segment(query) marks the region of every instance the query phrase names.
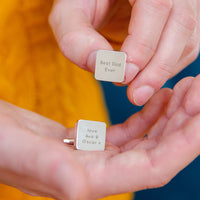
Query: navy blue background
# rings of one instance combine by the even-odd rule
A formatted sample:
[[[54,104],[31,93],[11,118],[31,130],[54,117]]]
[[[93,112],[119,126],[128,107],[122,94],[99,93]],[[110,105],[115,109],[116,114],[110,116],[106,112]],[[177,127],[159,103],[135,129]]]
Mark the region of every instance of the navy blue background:
[[[183,170],[169,183],[165,186],[161,188],[155,189],[150,189],[138,192],[136,192],[135,200],[195,200],[200,200],[200,157],[199,157],[194,161],[187,167]],[[104,92],[106,101],[109,111],[110,117],[112,124],[115,124],[123,122],[130,116],[141,109],[141,107],[134,106],[128,101],[126,93],[126,87],[119,87],[115,86],[111,83],[105,82],[101,82]],[[181,72],[176,76],[167,82],[164,87],[168,87],[173,88],[176,83],[181,79],[187,76],[197,76],[200,72],[200,55],[197,60]]]

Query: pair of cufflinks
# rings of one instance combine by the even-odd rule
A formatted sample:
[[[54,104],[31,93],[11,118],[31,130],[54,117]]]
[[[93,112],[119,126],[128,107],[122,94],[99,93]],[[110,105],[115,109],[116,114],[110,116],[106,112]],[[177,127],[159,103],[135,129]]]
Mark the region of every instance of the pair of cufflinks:
[[[77,150],[94,151],[101,151],[105,150],[106,128],[106,124],[103,122],[92,121],[86,120],[79,120],[77,124],[77,128],[76,139],[64,139],[63,142],[67,144],[74,144]],[[103,50],[99,50],[97,53],[95,69],[95,79],[103,81],[116,82],[123,82],[125,74],[126,54],[123,52],[113,51]]]

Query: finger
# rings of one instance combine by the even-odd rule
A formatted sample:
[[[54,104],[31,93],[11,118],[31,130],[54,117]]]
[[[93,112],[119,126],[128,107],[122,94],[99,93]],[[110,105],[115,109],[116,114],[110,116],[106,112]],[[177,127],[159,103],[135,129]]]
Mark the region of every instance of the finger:
[[[200,85],[200,75],[198,75],[193,81],[189,91],[187,93],[184,99],[183,106],[185,110],[185,111],[189,116],[193,116],[199,113],[200,111],[200,93],[199,89]]]
[[[163,112],[162,114],[156,122],[151,128],[148,132],[147,136],[148,140],[159,140],[159,137],[167,132],[168,133],[170,133],[180,127],[182,124],[187,118],[182,111],[183,110],[179,110],[180,112],[177,112],[179,106],[180,108],[182,104],[185,96],[192,84],[194,78],[192,77],[187,77],[178,82],[175,86],[173,90],[170,98],[166,108]],[[172,115],[177,111],[176,115]],[[131,147],[130,143],[128,147]]]
[[[163,30],[169,16],[172,5],[172,0],[166,0],[165,1],[159,0],[137,0],[133,6],[132,10],[132,14],[129,26],[129,34],[125,40],[122,46],[121,51],[126,52],[128,56],[127,61],[130,65],[132,63],[133,66],[138,66],[138,70],[133,73],[132,77],[128,77],[127,80],[130,81],[134,78],[138,71],[144,68],[150,60],[155,53],[157,46],[161,36]]]
[[[35,113],[30,112],[26,110],[25,109],[22,117],[22,119],[26,120],[26,127],[30,130],[38,133],[39,135],[48,137],[54,139],[58,140],[62,140],[70,135],[75,134],[73,131],[75,130],[72,128],[69,129],[57,122],[42,116]]]
[[[9,123],[13,123],[13,118],[17,122],[22,125],[22,121],[23,123],[23,127],[25,127],[31,131],[38,133],[38,134],[58,140],[62,140],[62,139],[67,137],[72,134],[72,130],[69,130],[58,122],[51,120],[33,112],[20,108],[16,106],[0,100],[1,115],[3,113],[5,118],[6,116],[7,121],[5,122],[9,127]]]
[[[188,66],[189,65],[198,58],[200,50],[200,46],[198,42],[195,49],[193,49],[193,50],[190,54],[184,57],[182,55],[182,57],[179,61],[176,66],[177,71],[176,72],[182,71],[180,70],[184,68],[184,66]]]
[[[108,11],[111,5],[110,1],[104,0],[101,4],[96,1],[84,1],[78,0],[70,1],[60,0],[55,3],[49,19],[52,28],[61,50],[66,57],[77,65],[87,70],[94,72],[95,55],[94,51],[101,49],[113,50],[112,48],[105,38],[95,31],[93,25],[95,26],[99,25],[102,20],[98,20],[104,18]]]
[[[170,134],[176,130],[177,130],[184,126],[185,123],[191,118],[200,112],[200,106],[199,108],[200,100],[199,102],[200,97],[200,93],[198,89],[200,85],[200,76],[199,76],[195,78],[188,78],[182,81],[180,81],[184,83],[177,85],[180,87],[176,87],[174,92],[178,91],[177,92],[174,96],[172,95],[171,101],[174,101],[175,103],[174,105],[170,104],[168,105],[172,105],[175,109],[176,107],[176,111],[171,110],[171,113],[167,112],[169,113],[168,118],[169,120],[166,127],[163,131],[163,135],[166,136],[164,135]],[[179,103],[178,101],[179,98]]]
[[[169,89],[163,89],[157,93],[143,109],[142,111],[135,114],[126,121],[125,123],[117,125],[111,126],[111,127],[107,129],[107,135],[106,140],[110,142],[115,145],[120,146],[133,139],[136,139],[141,137],[145,135],[147,130],[151,127],[163,112],[163,111],[169,100],[171,95],[171,90]]]
[[[197,101],[195,104],[194,99],[191,99],[192,95],[188,91],[192,90],[192,88],[190,89],[191,86],[194,79],[193,77],[189,77],[180,81],[175,87],[173,91],[172,97],[171,97],[167,108],[159,117],[157,121],[152,126],[148,132],[147,137],[143,139],[141,139],[131,140],[120,147],[122,151],[126,151],[131,149],[134,148],[146,148],[146,149],[150,148],[157,143],[158,137],[160,134],[165,135],[174,131],[175,130],[179,129],[188,119],[191,115],[184,111],[184,109],[179,109],[182,105],[184,100],[184,96],[189,97],[190,101],[187,101],[193,105],[199,105]],[[193,94],[195,94],[198,96],[198,92],[194,92],[196,88],[194,89],[193,90]],[[197,107],[195,110],[198,111]],[[197,100],[199,98],[197,97],[196,97]],[[189,93],[189,95],[185,94]],[[197,86],[195,87],[198,87],[198,83]]]
[[[185,114],[182,109],[179,109],[181,106],[183,102],[185,96],[192,84],[194,78],[192,77],[188,77],[178,82],[178,83],[174,88],[170,99],[168,103],[167,107],[163,113],[163,114],[148,132],[148,140],[153,140],[153,139],[158,140],[161,135],[161,132],[164,136],[166,133],[170,133],[175,130],[179,128],[188,118]],[[176,113],[176,114],[173,113],[177,112]]]
[[[19,129],[11,127],[8,127],[8,133],[12,133],[12,137],[10,134],[3,134],[3,140],[0,140],[0,155],[1,159],[0,164],[0,169],[6,169],[6,174],[2,173],[1,176],[1,182],[14,186],[33,195],[41,195],[53,197],[57,199],[73,199],[85,197],[88,191],[86,178],[83,170],[73,157],[72,151],[69,151],[67,147],[61,143],[47,138],[42,137],[26,129]],[[73,184],[71,184],[71,180],[73,180]]]
[[[123,152],[131,150],[145,149],[146,150],[154,148],[157,144],[157,143],[156,139],[152,138],[154,139],[149,139],[149,137],[143,137],[143,138],[131,140],[132,141],[128,142],[122,146],[120,148],[122,153]]]
[[[157,147],[147,151],[141,149],[129,151],[118,155],[112,158],[107,166],[106,172],[108,181],[106,182],[107,186],[112,184],[115,189],[113,193],[117,191],[120,192],[135,191],[143,189],[151,188],[160,187],[166,184],[180,171],[196,158],[199,154],[200,137],[199,136],[199,125],[200,115],[199,115],[189,121],[185,126],[183,130],[177,131],[161,140]],[[121,182],[126,184],[120,184]]]
[[[145,68],[129,86],[128,89],[128,96],[130,101],[138,105],[142,105],[148,101],[148,100],[153,94],[156,91],[173,75],[174,69],[178,62],[180,58],[189,39],[194,31],[196,24],[196,14],[192,7],[188,1],[176,0],[169,19],[161,38],[160,42],[155,55],[150,62]]]
[[[188,65],[193,62],[197,57],[199,53],[200,43],[200,22],[197,23],[199,23],[198,28],[196,28],[193,34],[189,40],[182,54],[178,64],[177,64],[178,66],[176,67],[177,71],[175,72],[179,72],[183,67],[181,68],[179,63],[184,61],[181,60],[186,60],[188,63]],[[187,66],[187,65],[183,65],[186,66]]]
[[[182,108],[182,104],[184,100],[184,98],[191,86],[193,81],[193,77],[189,77],[182,80],[174,87],[172,95],[167,107],[166,111],[153,128],[149,131],[148,135],[148,139],[154,139],[159,140],[161,136],[168,134],[170,134],[174,131],[178,129],[187,121],[189,117]]]
[[[188,77],[179,81],[175,86],[173,90],[171,99],[170,99],[166,113],[167,117],[169,118],[173,117],[172,116],[178,108],[182,105],[183,101],[184,98],[186,94],[190,88],[194,79],[193,77]]]
[[[115,85],[119,86],[123,86],[128,84],[138,73],[139,72],[139,68],[135,65],[132,63],[126,63],[125,68],[125,72],[124,79],[122,83],[115,83]]]
[[[196,9],[199,11],[197,14],[197,25],[194,32],[193,33],[187,44],[177,65],[175,69],[176,69],[174,73],[176,74],[177,73],[185,67],[183,66],[187,66],[197,59],[197,58],[199,54],[200,46],[200,6],[200,2],[198,1]]]

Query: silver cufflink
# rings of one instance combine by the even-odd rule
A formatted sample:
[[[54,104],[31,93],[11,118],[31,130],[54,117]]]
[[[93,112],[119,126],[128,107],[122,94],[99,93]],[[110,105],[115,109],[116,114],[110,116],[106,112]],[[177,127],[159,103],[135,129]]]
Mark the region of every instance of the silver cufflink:
[[[68,144],[75,145],[75,146],[77,150],[94,151],[101,151],[105,150],[106,129],[106,124],[103,122],[94,121],[84,120],[79,120],[77,125],[77,129],[76,138],[74,139],[68,138],[63,140],[64,143]]]
[[[124,52],[114,51],[102,50],[98,50],[100,51],[97,51],[96,61],[95,68],[95,79],[103,81],[115,82],[119,82],[119,83],[124,81],[125,71],[126,59],[126,55]]]

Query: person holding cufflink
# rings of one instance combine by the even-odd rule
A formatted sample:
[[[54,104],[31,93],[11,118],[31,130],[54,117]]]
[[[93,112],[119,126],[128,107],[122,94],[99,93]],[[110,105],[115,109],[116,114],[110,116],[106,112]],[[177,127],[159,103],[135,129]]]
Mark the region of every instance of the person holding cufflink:
[[[60,0],[55,2],[49,21],[59,45],[64,55],[81,68],[94,72],[94,65],[97,50],[112,50],[117,44],[119,50],[127,54],[125,78],[123,84],[128,84],[127,94],[130,101],[137,105],[142,105],[146,103],[154,93],[160,89],[166,81],[194,61],[198,55],[200,42],[200,0],[102,0],[88,0],[84,1],[80,0]]]
[[[200,143],[199,132],[199,122],[200,76],[194,78],[190,77],[180,81],[173,90],[167,89],[159,89],[166,80],[183,68],[195,58],[199,49],[199,1],[193,0],[138,0],[129,2],[125,0],[55,0],[49,20],[52,28],[63,54],[72,62],[63,57],[58,49],[46,20],[53,1],[2,0],[0,8],[0,29],[0,43],[1,47],[0,54],[0,93],[1,97],[0,104],[0,200],[32,200],[36,199],[45,200],[51,198],[59,200],[93,200],[113,195],[105,199],[123,200],[132,198],[132,192],[148,188],[160,187],[166,184],[180,171],[198,156]],[[84,151],[75,149],[75,146],[63,143],[63,138],[76,138],[75,122],[81,118],[99,121],[105,121],[109,124],[99,87],[90,74],[75,67],[74,63],[84,69],[94,72],[94,68],[97,50],[108,50],[119,49],[122,42],[121,50],[127,54],[125,73],[125,78],[122,84],[129,84],[128,95],[131,102],[141,105],[147,102],[142,111],[133,115],[122,124],[108,127],[106,131],[106,142],[104,151]],[[112,46],[105,37],[112,41]],[[95,29],[100,29],[100,35]],[[129,32],[126,31],[129,23]]]
[[[109,127],[106,132],[106,144],[105,151],[87,151],[75,150],[74,146],[63,144],[62,141],[65,137],[74,138],[76,134],[75,128],[68,129],[60,124],[31,112],[7,103],[0,101],[1,112],[0,129],[0,181],[1,183],[15,187],[28,194],[36,196],[41,196],[42,200],[48,197],[60,200],[70,199],[95,200],[110,195],[136,191],[149,188],[161,187],[169,182],[174,176],[191,162],[199,155],[200,137],[199,133],[200,111],[199,103],[200,95],[200,76],[194,78],[190,77],[182,80],[176,85],[173,91],[170,89],[162,89],[158,91],[144,107],[142,111],[133,115],[124,123]],[[25,198],[33,200],[34,197],[24,195],[0,184],[0,197],[3,193],[2,199],[7,199],[6,190],[13,200]],[[130,199],[131,196],[124,196],[112,196],[111,199]]]

